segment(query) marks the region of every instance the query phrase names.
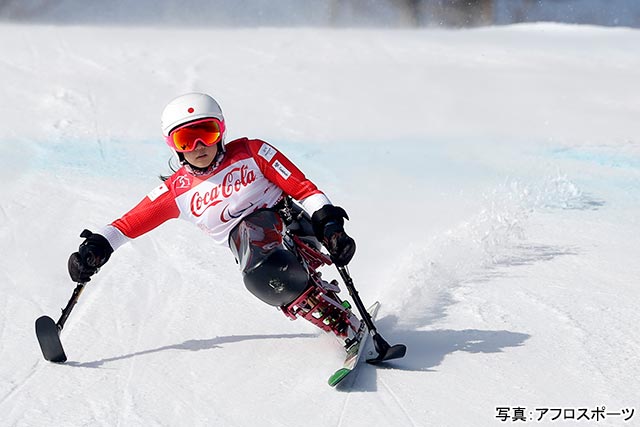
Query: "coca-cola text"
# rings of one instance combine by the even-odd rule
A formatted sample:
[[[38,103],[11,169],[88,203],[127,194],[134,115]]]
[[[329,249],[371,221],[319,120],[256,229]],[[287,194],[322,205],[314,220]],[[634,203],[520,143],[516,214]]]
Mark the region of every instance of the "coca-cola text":
[[[248,170],[248,166],[244,165],[238,168],[235,168],[226,173],[222,180],[222,183],[215,186],[203,194],[197,191],[193,194],[190,205],[192,213],[197,217],[201,216],[207,209],[220,203],[231,196],[234,192],[238,192],[244,187],[246,187],[256,180],[255,172],[252,170]]]

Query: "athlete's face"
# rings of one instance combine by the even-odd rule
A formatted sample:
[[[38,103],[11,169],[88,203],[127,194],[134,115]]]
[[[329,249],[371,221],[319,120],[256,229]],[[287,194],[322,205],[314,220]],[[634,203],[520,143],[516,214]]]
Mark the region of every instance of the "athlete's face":
[[[206,168],[210,166],[215,158],[218,150],[217,144],[207,146],[199,141],[196,147],[193,151],[183,153],[185,160],[195,167],[200,168]]]

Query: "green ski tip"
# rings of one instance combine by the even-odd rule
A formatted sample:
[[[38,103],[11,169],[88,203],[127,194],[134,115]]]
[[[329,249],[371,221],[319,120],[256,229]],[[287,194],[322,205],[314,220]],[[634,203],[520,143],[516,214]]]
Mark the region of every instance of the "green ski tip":
[[[328,384],[333,387],[335,386],[351,372],[351,370],[346,368],[342,368],[338,370],[328,379]]]

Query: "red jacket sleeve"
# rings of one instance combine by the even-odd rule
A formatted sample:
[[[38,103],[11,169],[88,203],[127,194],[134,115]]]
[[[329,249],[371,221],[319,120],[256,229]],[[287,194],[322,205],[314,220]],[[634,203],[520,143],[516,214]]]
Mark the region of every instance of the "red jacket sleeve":
[[[170,219],[178,217],[180,213],[174,198],[173,192],[169,190],[167,183],[164,183],[152,191],[135,207],[111,224],[129,238],[135,238],[150,231]]]
[[[250,151],[264,176],[279,187],[287,194],[297,200],[302,200],[314,194],[322,193],[313,182],[306,178],[302,171],[289,160],[285,155],[269,144],[260,140],[249,140],[248,142]]]

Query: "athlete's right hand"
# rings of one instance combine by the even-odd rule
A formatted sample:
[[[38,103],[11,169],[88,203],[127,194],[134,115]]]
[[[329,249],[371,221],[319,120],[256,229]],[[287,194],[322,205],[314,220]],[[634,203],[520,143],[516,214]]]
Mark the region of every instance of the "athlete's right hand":
[[[95,234],[90,231],[85,229],[80,236],[86,239],[79,247],[78,251],[71,254],[68,261],[68,271],[73,281],[79,283],[85,283],[90,281],[92,275],[96,273],[108,260],[113,252],[113,249],[106,238],[99,234]]]

